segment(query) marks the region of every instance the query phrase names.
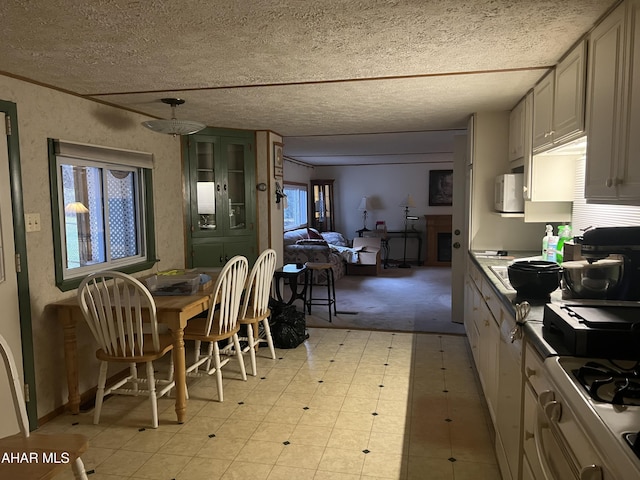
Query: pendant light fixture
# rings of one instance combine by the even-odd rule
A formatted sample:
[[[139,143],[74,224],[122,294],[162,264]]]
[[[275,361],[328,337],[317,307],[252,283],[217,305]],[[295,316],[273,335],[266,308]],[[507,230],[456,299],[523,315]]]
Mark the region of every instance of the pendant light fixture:
[[[142,122],[142,125],[151,130],[160,133],[169,134],[174,136],[181,135],[189,135],[206,128],[206,125],[199,122],[186,120],[179,120],[176,118],[175,111],[177,105],[181,105],[185,103],[185,99],[173,98],[162,98],[161,102],[171,105],[172,112],[171,119],[159,119]]]

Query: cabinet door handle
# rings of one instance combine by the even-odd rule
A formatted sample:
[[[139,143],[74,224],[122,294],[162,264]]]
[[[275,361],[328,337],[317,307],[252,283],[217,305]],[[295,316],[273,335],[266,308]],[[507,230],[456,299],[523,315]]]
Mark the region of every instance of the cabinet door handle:
[[[224,191],[227,191],[227,184],[224,184]]]
[[[525,370],[525,374],[527,378],[529,378],[536,375],[536,370],[530,367],[526,367]]]
[[[610,178],[608,178],[605,182],[605,186],[609,188],[613,186],[613,180]]]
[[[453,242],[453,246],[455,249],[459,249],[461,246],[461,244],[459,242],[455,242],[454,244]]]
[[[220,190],[220,185],[218,184],[216,184],[216,189],[219,193],[221,189]]]
[[[221,255],[219,258],[219,263],[222,264],[224,260],[223,256]]]

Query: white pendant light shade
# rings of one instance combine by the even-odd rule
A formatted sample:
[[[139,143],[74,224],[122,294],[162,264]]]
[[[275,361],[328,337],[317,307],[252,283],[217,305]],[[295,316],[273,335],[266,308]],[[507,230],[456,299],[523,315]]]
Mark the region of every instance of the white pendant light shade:
[[[171,105],[172,111],[172,119],[159,119],[142,122],[142,125],[151,130],[160,133],[174,135],[189,135],[206,128],[206,125],[199,122],[186,120],[178,120],[175,115],[175,110],[177,105],[185,104],[185,100],[173,98],[162,98],[161,102]]]

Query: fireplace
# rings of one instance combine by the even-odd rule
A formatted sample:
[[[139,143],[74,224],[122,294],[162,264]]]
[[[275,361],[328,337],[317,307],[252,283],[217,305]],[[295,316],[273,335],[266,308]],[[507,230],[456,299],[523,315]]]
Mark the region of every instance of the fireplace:
[[[425,215],[426,223],[426,258],[425,265],[430,266],[451,266],[452,244],[452,215]]]

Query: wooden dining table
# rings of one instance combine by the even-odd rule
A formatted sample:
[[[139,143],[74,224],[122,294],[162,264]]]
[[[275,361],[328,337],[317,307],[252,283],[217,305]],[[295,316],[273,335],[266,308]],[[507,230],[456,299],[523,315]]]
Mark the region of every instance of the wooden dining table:
[[[173,355],[175,390],[175,409],[178,423],[184,423],[186,416],[186,366],[184,338],[184,329],[190,319],[206,311],[212,306],[211,297],[214,288],[210,287],[193,295],[154,296],[158,322],[168,326],[173,340]],[[64,352],[68,390],[68,406],[71,413],[75,414],[79,413],[81,400],[79,389],[77,330],[78,323],[84,324],[84,318],[76,296],[55,302],[49,305],[55,312],[57,319],[64,329]]]

